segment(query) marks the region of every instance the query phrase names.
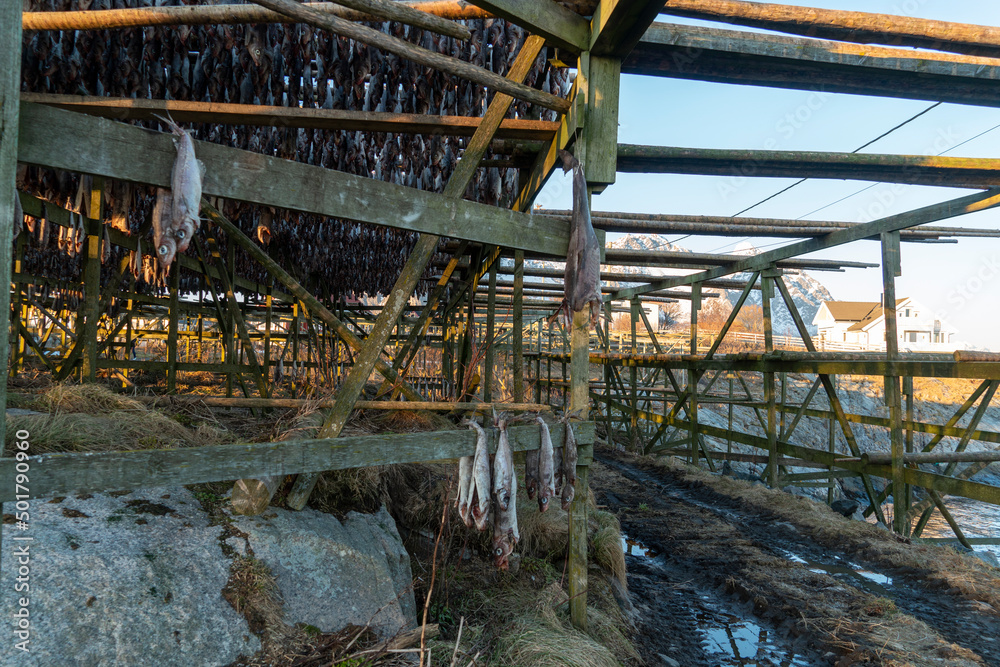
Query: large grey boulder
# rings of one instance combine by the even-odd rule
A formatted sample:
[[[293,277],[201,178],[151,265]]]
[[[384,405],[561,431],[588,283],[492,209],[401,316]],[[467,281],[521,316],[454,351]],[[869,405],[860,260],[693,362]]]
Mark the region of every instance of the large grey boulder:
[[[415,625],[415,607],[409,558],[403,546],[392,518],[384,508],[372,515],[349,512],[342,523],[330,515],[307,508],[299,512],[273,508],[256,517],[233,516],[232,527],[246,534],[246,541],[253,553],[272,570],[283,599],[285,619],[288,624],[307,623],[327,632],[341,629],[349,624],[370,625],[383,637]]]
[[[116,497],[103,494],[66,498],[61,501],[31,501],[29,530],[19,532],[14,525],[3,525],[3,547],[0,565],[0,613],[8,626],[18,608],[16,545],[28,544],[30,558],[29,589],[30,638],[28,654],[14,648],[9,629],[0,656],[0,665],[89,665],[156,665],[161,666],[224,665],[260,649],[260,643],[243,618],[220,596],[229,576],[229,559],[222,556],[219,540],[222,527],[209,525],[209,518],[192,494],[182,487],[137,491]],[[5,503],[4,511],[14,512],[13,503]],[[15,541],[14,537],[30,537],[31,541]]]
[[[30,556],[30,640],[27,653],[14,648],[14,640],[5,641],[0,652],[0,665],[155,665],[159,666],[224,665],[259,651],[262,644],[222,595],[234,555],[252,553],[269,567],[277,582],[286,623],[307,623],[329,632],[348,625],[370,623],[383,637],[416,624],[409,560],[393,521],[384,509],[373,515],[349,513],[344,520],[309,509],[297,513],[273,508],[260,517],[233,516],[225,528],[213,524],[197,499],[182,486],[114,494],[98,494],[31,502],[29,530],[20,532],[13,524],[4,525],[0,581],[0,610],[11,638],[18,606],[16,548],[27,543]],[[14,504],[6,503],[3,511],[13,513]]]

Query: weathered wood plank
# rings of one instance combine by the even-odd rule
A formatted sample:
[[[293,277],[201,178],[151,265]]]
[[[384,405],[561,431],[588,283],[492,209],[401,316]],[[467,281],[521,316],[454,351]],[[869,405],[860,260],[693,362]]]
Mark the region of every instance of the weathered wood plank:
[[[587,500],[589,489],[588,468],[578,465],[574,497],[569,512],[568,549],[568,590],[570,598],[570,617],[574,626],[585,631],[587,627],[588,556],[587,547],[588,505]],[[569,413],[580,419],[588,419],[589,405],[589,366],[588,351],[590,335],[590,312],[587,307],[580,311],[573,313],[571,335],[570,398]]]
[[[857,46],[840,42],[796,38],[668,23],[654,23],[628,58],[623,61],[622,72],[626,73],[814,91],[821,101],[830,92],[925,100],[985,106],[1000,106],[1000,68],[996,60],[946,54],[916,53],[910,50],[872,46]]]
[[[663,0],[601,0],[595,10],[591,23],[590,46],[589,50],[593,56],[607,56],[619,59],[626,57],[633,49],[663,7]]]
[[[534,403],[422,401],[398,401],[360,400],[355,403],[355,408],[361,410],[463,411],[488,412],[493,410],[515,412],[534,412],[551,411],[551,405]],[[187,396],[183,397],[171,396],[138,396],[133,399],[148,404],[203,405],[213,407],[281,408],[298,409],[307,406],[323,409],[333,407],[336,402],[331,399],[318,400],[310,399],[258,398],[230,398],[207,396]]]
[[[16,204],[15,179],[18,153],[20,104],[19,99],[22,32],[21,27],[22,3],[14,2],[0,3],[0,250],[0,286],[0,313],[8,314],[5,321],[10,319],[10,285],[13,254],[12,247],[15,211],[19,208]],[[0,376],[0,426],[6,434],[7,381],[10,371],[9,360],[9,327],[5,325],[0,328],[0,360],[4,361]],[[4,451],[4,445],[0,443],[0,457]],[[18,219],[17,224],[21,225],[23,221]]]
[[[635,295],[726,276],[734,273],[759,270],[785,259],[848,243],[888,231],[895,231],[991,208],[1000,205],[1000,189],[995,188],[984,192],[924,207],[911,211],[887,217],[847,229],[834,231],[824,236],[791,244],[716,268],[693,274],[651,282],[647,285],[619,290],[615,299],[630,298]]]
[[[199,159],[206,164],[203,194],[258,204],[468,240],[565,256],[568,245],[568,223],[489,206],[371,179],[196,140],[195,147]],[[176,153],[169,135],[41,105],[25,104],[20,120],[22,139],[18,148],[18,161],[77,172],[90,173],[150,185],[169,187],[171,169]],[[133,159],[136,154],[144,155],[142,160]]]
[[[753,150],[708,149],[620,144],[618,148],[617,170],[624,173],[661,173],[751,177],[843,179],[984,189],[1000,185],[1000,160],[941,156]]]
[[[21,101],[41,104],[116,120],[156,120],[155,115],[169,114],[177,123],[209,122],[219,124],[258,126],[275,126],[315,129],[425,134],[436,134],[446,136],[472,136],[482,121],[480,117],[450,116],[271,106],[173,100],[156,100],[22,92]],[[549,141],[558,129],[559,122],[519,119],[504,119],[494,138],[529,141]]]
[[[470,0],[471,4],[481,7],[496,16],[509,20],[535,34],[543,37],[550,42],[573,53],[584,51],[589,49],[590,27],[586,19],[551,0]]]
[[[186,25],[213,25],[267,23],[295,23],[293,19],[261,7],[246,4],[234,5],[221,4],[217,5],[187,5],[147,7],[111,10],[26,12],[23,17],[23,30],[97,30],[132,27]],[[490,17],[488,13],[458,0],[403,0],[398,3],[438,17],[456,20]],[[373,21],[373,16],[328,2],[304,3],[320,12],[326,12],[347,20],[356,21]]]
[[[400,2],[384,0],[335,0],[336,4],[385,20],[400,22],[461,40],[468,40],[471,36],[471,32],[465,26],[419,10]]]
[[[376,435],[175,449],[39,455],[28,458],[32,473],[29,497],[40,498],[78,493],[231,480],[403,463],[449,460],[474,454],[476,435],[468,429],[450,431]],[[513,451],[536,449],[540,445],[538,426],[516,426],[508,430]],[[15,459],[0,459],[0,503],[15,500]],[[594,423],[574,423],[574,432],[580,444],[592,444],[594,440]],[[557,424],[550,427],[553,439],[560,442],[564,436],[564,425]],[[490,451],[495,451],[497,430],[488,428]],[[582,464],[590,462],[581,455]]]
[[[621,59],[613,57],[600,57],[591,55],[589,62],[587,88],[587,114],[585,138],[587,143],[586,160],[584,164],[585,177],[589,186],[603,186],[615,183],[617,168],[616,158],[619,118],[619,98]]]
[[[810,37],[867,44],[878,44],[939,50],[992,58],[1000,57],[1000,28],[995,27],[927,19],[910,16],[839,10],[737,0],[667,0],[660,13],[721,22]]]
[[[681,369],[694,367],[702,371],[763,372],[778,372],[835,375],[854,375],[914,377],[959,378],[1000,380],[1000,362],[963,362],[923,360],[901,360],[892,362],[874,357],[869,360],[858,358],[849,359],[823,358],[787,357],[788,353],[778,352],[766,358],[760,355],[721,355],[711,360],[687,355],[667,355],[606,353],[591,351],[590,356],[591,363],[623,367],[675,368]],[[569,362],[567,354],[548,354],[541,356],[562,362]]]

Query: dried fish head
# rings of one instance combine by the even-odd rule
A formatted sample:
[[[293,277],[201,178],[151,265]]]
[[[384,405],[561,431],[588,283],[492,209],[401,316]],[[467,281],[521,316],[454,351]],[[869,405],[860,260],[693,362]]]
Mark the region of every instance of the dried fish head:
[[[190,244],[196,230],[196,226],[189,218],[180,222],[178,226],[173,231],[171,235],[176,239],[177,252],[185,252]]]
[[[157,259],[161,267],[165,269],[169,267],[175,257],[177,250],[177,245],[172,235],[162,236],[156,249],[157,255]]]
[[[503,570],[508,570],[509,566],[509,555],[513,552],[514,544],[509,535],[495,535],[493,539],[493,554],[495,566]]]

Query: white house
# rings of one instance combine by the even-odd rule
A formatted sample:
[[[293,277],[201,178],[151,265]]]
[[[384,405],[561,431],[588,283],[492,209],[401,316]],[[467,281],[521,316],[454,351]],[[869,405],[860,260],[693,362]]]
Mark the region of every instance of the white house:
[[[881,302],[824,301],[813,320],[819,340],[824,343],[843,344],[869,349],[884,349],[885,339],[885,324],[884,311]],[[958,345],[955,339],[956,330],[946,322],[935,317],[934,313],[912,298],[902,298],[896,300],[898,342],[900,350],[919,351],[953,351]]]

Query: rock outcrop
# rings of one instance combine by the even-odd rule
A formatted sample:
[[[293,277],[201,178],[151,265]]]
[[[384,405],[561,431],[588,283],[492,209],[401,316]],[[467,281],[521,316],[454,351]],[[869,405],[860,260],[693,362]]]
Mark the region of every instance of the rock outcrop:
[[[261,650],[261,641],[222,595],[234,555],[251,553],[271,569],[282,600],[285,623],[306,623],[327,631],[369,622],[384,636],[416,624],[409,561],[391,517],[384,509],[373,515],[350,513],[343,522],[331,515],[307,509],[300,513],[271,508],[262,517],[232,517],[232,521],[214,521],[191,492],[181,487],[30,501],[28,530],[21,530],[5,514],[0,580],[0,608],[10,639],[21,597],[27,597],[30,626],[28,653],[17,649],[9,638],[0,654],[0,665],[156,665],[160,666],[225,665]],[[28,591],[14,592],[19,565],[15,547],[28,545]],[[10,502],[3,509],[14,512]]]

